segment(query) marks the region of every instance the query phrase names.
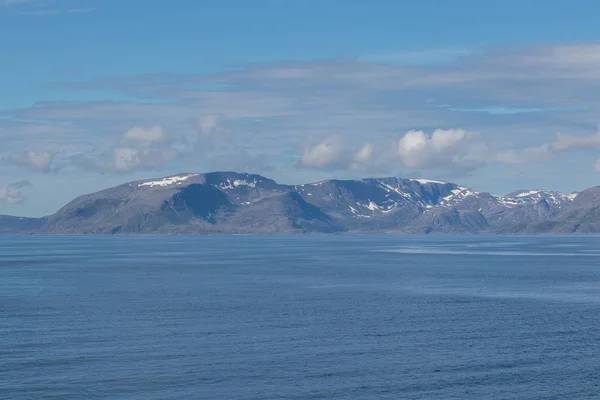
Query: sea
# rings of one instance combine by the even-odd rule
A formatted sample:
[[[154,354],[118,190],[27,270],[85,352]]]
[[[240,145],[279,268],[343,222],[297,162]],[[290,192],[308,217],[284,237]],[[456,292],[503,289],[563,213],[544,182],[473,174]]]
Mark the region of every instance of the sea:
[[[0,400],[61,399],[202,399],[363,399],[600,399],[600,236],[392,236],[308,235],[304,236],[0,236]]]

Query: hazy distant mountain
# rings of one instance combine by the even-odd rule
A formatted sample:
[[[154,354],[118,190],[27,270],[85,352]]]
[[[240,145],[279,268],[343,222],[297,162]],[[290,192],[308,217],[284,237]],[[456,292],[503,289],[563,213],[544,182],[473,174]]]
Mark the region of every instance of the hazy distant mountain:
[[[451,183],[423,179],[375,178],[356,180],[331,180],[295,186],[281,185],[263,176],[233,172],[215,172],[204,174],[181,174],[169,177],[132,182],[76,198],[52,215],[41,219],[0,216],[0,233],[91,234],[132,234],[141,233],[174,234],[246,233],[263,234],[288,233],[320,233],[367,232],[419,234],[429,233],[600,233],[600,187],[588,189],[580,193],[566,194],[543,190],[524,190],[501,196],[480,192]]]
[[[35,231],[43,227],[46,223],[46,218],[29,218],[0,215],[0,234],[13,233],[30,232]]]

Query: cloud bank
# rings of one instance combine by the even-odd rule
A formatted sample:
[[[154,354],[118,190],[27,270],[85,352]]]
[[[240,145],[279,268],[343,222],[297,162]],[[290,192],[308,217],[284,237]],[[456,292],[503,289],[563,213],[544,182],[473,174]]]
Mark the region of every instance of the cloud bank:
[[[555,44],[460,51],[460,57],[447,57],[439,64],[418,63],[420,56],[431,60],[432,54],[413,54],[403,57],[373,56],[357,59],[277,62],[236,66],[213,74],[150,74],[115,77],[91,81],[56,83],[62,90],[83,91],[93,90],[116,91],[121,96],[111,101],[43,101],[31,107],[0,111],[0,138],[6,145],[11,164],[39,171],[50,171],[58,158],[71,168],[117,173],[133,173],[140,170],[187,169],[199,170],[247,168],[249,172],[275,169],[283,176],[334,171],[345,176],[384,170],[399,173],[446,174],[449,179],[488,168],[517,167],[522,164],[555,161],[558,154],[580,151],[592,158],[576,159],[592,172],[594,168],[594,150],[600,150],[600,134],[588,135],[600,120],[600,100],[596,97],[600,86],[600,43],[560,43]],[[38,150],[32,152],[26,147],[35,140]],[[58,155],[55,147],[66,150]]]
[[[85,169],[95,169],[103,172],[120,173],[125,173],[143,169],[150,169],[154,167],[162,165],[176,158],[178,154],[177,150],[171,147],[170,139],[164,132],[162,127],[155,125],[156,126],[146,127],[136,126],[124,132],[119,143],[112,148],[97,155],[79,154],[72,157],[74,164]]]
[[[590,135],[583,135],[577,136],[559,133],[556,133],[554,141],[550,142],[544,143],[536,147],[531,147],[523,149],[512,149],[497,153],[497,160],[509,164],[516,164],[552,161],[557,154],[575,151],[580,151],[595,152],[600,149],[600,126],[596,134]],[[594,170],[598,172],[598,162],[594,166]]]

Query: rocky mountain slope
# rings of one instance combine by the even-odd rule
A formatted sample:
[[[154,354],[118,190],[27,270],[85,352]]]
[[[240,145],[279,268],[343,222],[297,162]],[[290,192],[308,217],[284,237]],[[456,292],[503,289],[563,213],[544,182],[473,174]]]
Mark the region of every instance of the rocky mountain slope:
[[[197,234],[246,233],[263,234],[286,233],[398,233],[411,234],[444,233],[600,233],[600,187],[588,189],[580,193],[566,194],[543,190],[518,191],[502,197],[480,192],[451,183],[421,179],[375,178],[356,180],[331,180],[295,186],[283,185],[259,175],[230,172],[216,172],[203,174],[183,174],[163,178],[132,182],[76,198],[52,215],[41,219],[0,216],[0,233],[87,234]]]

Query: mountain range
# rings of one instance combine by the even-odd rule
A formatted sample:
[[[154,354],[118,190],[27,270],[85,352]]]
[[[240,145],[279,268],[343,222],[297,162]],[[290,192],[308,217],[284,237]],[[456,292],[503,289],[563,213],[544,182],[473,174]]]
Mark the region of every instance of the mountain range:
[[[453,183],[422,179],[406,179],[393,177],[352,180],[331,180],[299,185],[284,185],[259,175],[231,172],[214,172],[202,174],[191,173],[128,183],[76,198],[52,215],[40,219],[0,215],[0,234],[249,234],[332,233],[448,234],[581,233],[600,233],[600,186],[575,193],[567,194],[546,190],[523,190],[500,196],[463,187]]]

